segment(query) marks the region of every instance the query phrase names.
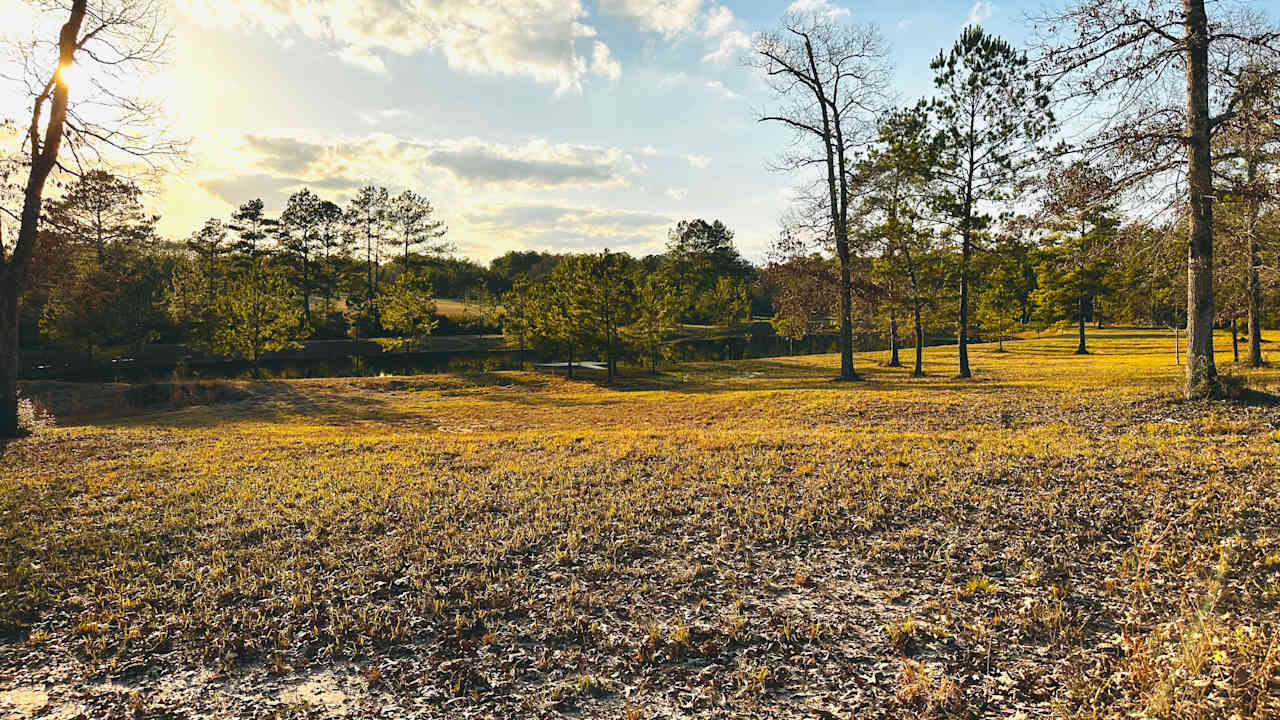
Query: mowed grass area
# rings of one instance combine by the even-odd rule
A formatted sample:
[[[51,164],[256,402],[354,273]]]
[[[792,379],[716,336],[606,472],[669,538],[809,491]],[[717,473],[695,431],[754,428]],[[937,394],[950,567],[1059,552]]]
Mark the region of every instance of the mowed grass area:
[[[49,430],[9,444],[0,457],[0,706],[24,717],[80,712],[89,717],[975,717],[1110,716],[1270,718],[1280,716],[1280,410],[1270,402],[1280,383],[1275,369],[1247,373],[1254,393],[1245,402],[1182,402],[1170,333],[1107,331],[1092,333],[1093,356],[1076,357],[1071,336],[974,348],[975,381],[954,381],[954,348],[930,348],[926,379],[860,355],[864,383],[832,383],[837,357],[820,356],[684,366],[670,376],[629,378],[614,388],[533,373],[240,383],[247,400]]]

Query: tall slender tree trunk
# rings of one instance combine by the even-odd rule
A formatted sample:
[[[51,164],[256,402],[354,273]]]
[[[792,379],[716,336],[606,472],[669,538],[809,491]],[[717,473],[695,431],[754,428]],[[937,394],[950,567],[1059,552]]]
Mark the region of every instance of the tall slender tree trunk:
[[[1247,285],[1248,291],[1247,328],[1249,351],[1249,367],[1259,368],[1264,365],[1261,348],[1261,332],[1262,296],[1259,269],[1261,265],[1260,246],[1257,235],[1257,223],[1259,211],[1259,204],[1257,198],[1251,198],[1250,202],[1247,235],[1248,250],[1247,255]],[[1247,160],[1247,175],[1251,188],[1256,181],[1257,168],[1256,159],[1252,157]]]
[[[840,341],[841,367],[839,380],[854,380],[858,379],[853,363],[850,253],[847,232],[847,195],[844,191],[846,181],[843,157],[842,133],[839,116],[834,114],[836,109],[826,94],[817,68],[815,55],[810,37],[802,34],[811,71],[810,84],[820,109],[832,228],[840,264],[840,290],[841,294]]]
[[[606,330],[606,371],[607,375],[606,380],[606,384],[613,384],[616,376],[614,360],[614,353],[613,330],[610,328]]]
[[[915,352],[914,365],[912,377],[924,377],[923,366],[924,333],[922,324],[920,295],[916,270],[912,260],[910,251],[904,243],[903,248],[904,257],[907,263],[908,275],[911,287],[912,297],[913,325]]]
[[[1231,334],[1232,340],[1233,362],[1238,363],[1240,360],[1238,336],[1238,318],[1233,316],[1231,320]]]
[[[18,323],[19,285],[10,283],[6,281],[0,285],[0,399],[5,404],[0,409],[0,437],[14,437],[20,433],[17,402],[19,368]]]
[[[17,380],[19,364],[18,309],[19,300],[26,283],[27,270],[37,242],[45,184],[56,164],[63,138],[69,95],[68,84],[60,77],[54,79],[48,118],[42,140],[39,135],[42,124],[41,112],[46,95],[35,103],[31,124],[28,129],[31,134],[31,163],[24,194],[18,238],[8,258],[0,250],[0,437],[14,437],[20,433],[17,403]],[[68,21],[61,27],[59,39],[59,68],[73,65],[82,25],[87,11],[87,0],[73,0]]]
[[[969,270],[972,248],[968,227],[963,231],[960,290],[959,327],[958,331],[959,373],[959,378],[971,378],[971,373],[968,351],[969,297]]]
[[[310,292],[311,288],[310,263],[308,259],[304,256],[303,263],[303,286],[302,299],[304,323],[306,327],[310,327],[312,323],[311,304],[311,297]]]
[[[1184,0],[1187,48],[1186,53],[1188,186],[1190,197],[1188,250],[1186,394],[1214,393],[1217,376],[1213,351],[1214,303],[1212,284],[1213,236],[1213,189],[1208,100],[1208,23],[1203,0]]]
[[[921,313],[920,302],[915,302],[913,309],[913,314],[915,350],[914,365],[912,373],[913,377],[924,377],[923,367],[924,333],[921,318]]]
[[[888,365],[890,367],[901,367],[899,352],[900,341],[899,338],[898,325],[895,311],[891,308],[890,315],[890,332],[891,356]]]
[[[568,355],[567,378],[574,379],[574,348],[573,344],[569,344],[568,349]]]
[[[1078,345],[1075,354],[1081,355],[1088,354],[1086,342],[1086,299],[1082,294],[1078,299]]]

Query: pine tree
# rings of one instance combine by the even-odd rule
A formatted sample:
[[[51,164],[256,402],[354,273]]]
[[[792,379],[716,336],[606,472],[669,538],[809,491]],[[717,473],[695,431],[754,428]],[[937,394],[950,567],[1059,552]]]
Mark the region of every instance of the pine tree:
[[[971,266],[975,245],[993,220],[987,209],[1008,199],[1016,180],[1022,175],[1037,146],[1055,124],[1048,106],[1048,97],[1031,70],[1026,56],[1000,38],[989,35],[976,25],[964,28],[960,39],[949,52],[941,52],[931,63],[938,93],[930,105],[939,125],[937,181],[942,189],[935,198],[936,207],[960,239],[961,251],[959,274],[959,376],[967,379],[971,374],[967,345],[969,339]]]

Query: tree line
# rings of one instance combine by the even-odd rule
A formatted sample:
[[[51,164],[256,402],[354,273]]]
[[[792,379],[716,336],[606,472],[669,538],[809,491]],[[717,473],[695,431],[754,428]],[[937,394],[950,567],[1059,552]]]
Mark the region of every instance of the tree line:
[[[1221,391],[1213,356],[1212,330],[1246,317],[1250,364],[1259,366],[1267,226],[1275,221],[1275,160],[1280,142],[1280,34],[1256,13],[1216,5],[1211,19],[1202,0],[1169,3],[1081,0],[1033,19],[1033,46],[1024,51],[972,24],[932,60],[935,94],[912,105],[896,108],[886,42],[874,25],[851,24],[818,9],[789,11],[778,29],[755,35],[750,60],[775,93],[777,104],[758,119],[791,128],[796,140],[778,165],[816,176],[800,207],[790,214],[775,248],[775,275],[785,286],[779,321],[787,333],[802,333],[815,316],[837,314],[841,341],[841,379],[857,379],[852,351],[855,306],[889,306],[895,344],[897,318],[910,316],[919,348],[923,314],[940,303],[949,304],[959,345],[958,376],[972,375],[967,347],[975,321],[997,331],[1017,317],[1028,323],[1033,305],[1042,316],[1073,316],[1078,325],[1080,352],[1087,352],[1084,324],[1140,277],[1146,278],[1150,320],[1156,320],[1156,276],[1181,269],[1185,306],[1170,313],[1187,326],[1187,395],[1215,395]],[[1183,258],[1167,242],[1177,225],[1185,227]],[[825,257],[835,263],[834,273],[802,272],[798,266],[821,266]],[[1133,310],[1138,289],[1116,303]],[[936,270],[929,267],[940,252],[945,260]]]
[[[768,312],[768,299],[760,297],[756,269],[736,251],[733,232],[719,221],[684,220],[672,228],[665,252],[638,258],[622,253],[564,255],[537,251],[510,251],[485,266],[455,255],[432,203],[411,189],[395,194],[380,186],[363,186],[342,206],[305,188],[292,194],[278,212],[269,212],[261,198],[247,201],[225,218],[211,218],[181,241],[162,238],[156,229],[160,217],[146,212],[143,191],[136,183],[100,169],[86,173],[45,204],[44,221],[23,300],[21,319],[28,346],[59,348],[108,358],[156,342],[183,342],[202,352],[259,363],[266,353],[295,347],[304,339],[377,338],[410,347],[448,322],[454,331],[502,331],[521,348],[544,352],[565,351],[571,359],[604,350],[611,375],[617,370],[616,351],[642,344],[653,368],[665,353],[662,345],[681,323],[741,327],[755,309]],[[466,300],[471,310],[468,326],[435,313],[437,296]]]
[[[374,338],[409,347],[449,323],[449,332],[501,332],[514,348],[574,364],[603,357],[609,380],[617,375],[620,358],[639,361],[652,371],[676,356],[672,344],[691,325],[748,332],[753,316],[769,318],[774,332],[787,341],[840,332],[840,260],[833,254],[811,251],[804,213],[790,215],[763,266],[756,267],[738,252],[732,230],[719,220],[690,219],[672,226],[661,253],[639,256],[616,252],[566,254],[513,250],[484,265],[454,255],[433,205],[417,192],[364,186],[343,206],[303,188],[272,213],[257,199],[243,203],[226,218],[211,218],[182,241],[161,238],[138,185],[100,170],[88,173],[46,203],[44,226],[22,306],[30,343],[88,353],[126,352],[151,342],[184,342],[201,351],[258,363],[266,353],[295,346],[306,338]],[[1176,218],[1157,225],[1124,220],[1107,174],[1078,161],[1046,175],[1035,207],[974,234],[970,262],[945,225],[932,221],[938,146],[919,107],[887,113],[877,127],[877,141],[855,158],[848,236],[852,333],[882,338],[896,367],[901,349],[914,348],[913,373],[922,374],[926,336],[958,336],[953,312],[965,290],[971,297],[975,336],[998,343],[1020,332],[1072,325],[1085,353],[1087,324],[1130,323],[1173,328],[1185,322]],[[1231,328],[1248,316],[1251,258],[1272,264],[1280,218],[1273,203],[1241,199],[1225,203],[1218,217],[1225,258],[1218,266],[1223,302],[1222,323]],[[436,314],[436,297],[464,299],[471,309],[469,326]],[[1260,283],[1259,325],[1274,321],[1279,304],[1271,283]]]
[[[1280,32],[1245,3],[1206,3],[1202,0],[1073,0],[1034,19],[1032,45],[1023,51],[973,25],[932,61],[935,95],[909,107],[896,107],[886,42],[874,26],[850,24],[816,6],[796,5],[778,29],[753,36],[751,60],[779,101],[759,119],[792,128],[798,140],[777,164],[817,176],[800,207],[788,217],[762,284],[779,301],[774,325],[792,337],[828,320],[841,340],[841,378],[853,380],[854,307],[867,324],[886,311],[895,349],[899,319],[909,320],[917,349],[930,315],[949,314],[959,345],[959,375],[968,377],[970,333],[1051,314],[1072,312],[1082,339],[1086,319],[1145,307],[1187,327],[1187,395],[1214,395],[1220,390],[1213,354],[1213,329],[1246,318],[1249,363],[1259,365],[1275,209]],[[207,224],[181,246],[154,239],[155,219],[140,210],[139,189],[101,169],[107,156],[153,168],[184,149],[160,130],[155,104],[93,83],[71,88],[76,63],[92,64],[113,77],[147,77],[162,62],[171,42],[158,2],[121,2],[127,12],[97,12],[84,0],[45,7],[63,23],[57,37],[14,50],[31,112],[13,127],[22,149],[4,162],[6,227],[0,237],[0,437],[17,434],[18,339],[36,332],[57,342],[93,347],[172,334],[209,348],[254,357],[339,322],[354,334],[390,331],[409,339],[432,331],[431,297],[442,291],[443,270],[468,271],[435,258],[444,230],[423,198],[367,186],[344,208],[301,191],[269,222],[252,202],[227,220]],[[538,258],[555,283],[504,287],[512,308],[533,307],[526,322],[530,340],[578,348],[590,339],[609,354],[646,311],[643,297],[682,279],[649,264],[605,253],[595,258]],[[719,299],[702,308],[681,294],[682,313],[709,315]],[[49,179],[72,186],[55,198],[45,198]],[[742,297],[729,275],[722,296]],[[1091,119],[1083,131],[1058,117]]]

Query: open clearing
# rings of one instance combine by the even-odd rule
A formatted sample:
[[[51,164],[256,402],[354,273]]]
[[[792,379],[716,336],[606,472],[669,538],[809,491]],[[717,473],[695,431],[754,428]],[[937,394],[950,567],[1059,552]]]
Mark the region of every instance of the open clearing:
[[[630,378],[615,389],[533,373],[243,383],[220,404],[41,431],[4,449],[0,465],[0,716],[29,717],[788,717],[1041,717],[1146,713],[1155,717],[1277,717],[1280,709],[1280,413],[1267,394],[1280,387],[1275,370],[1252,373],[1247,403],[1180,403],[1170,334],[1112,331],[1093,334],[1094,356],[1074,357],[1071,337],[974,348],[975,382],[952,381],[954,349],[931,349],[926,379],[858,357],[868,383],[831,383],[836,356],[690,365],[662,378]]]

